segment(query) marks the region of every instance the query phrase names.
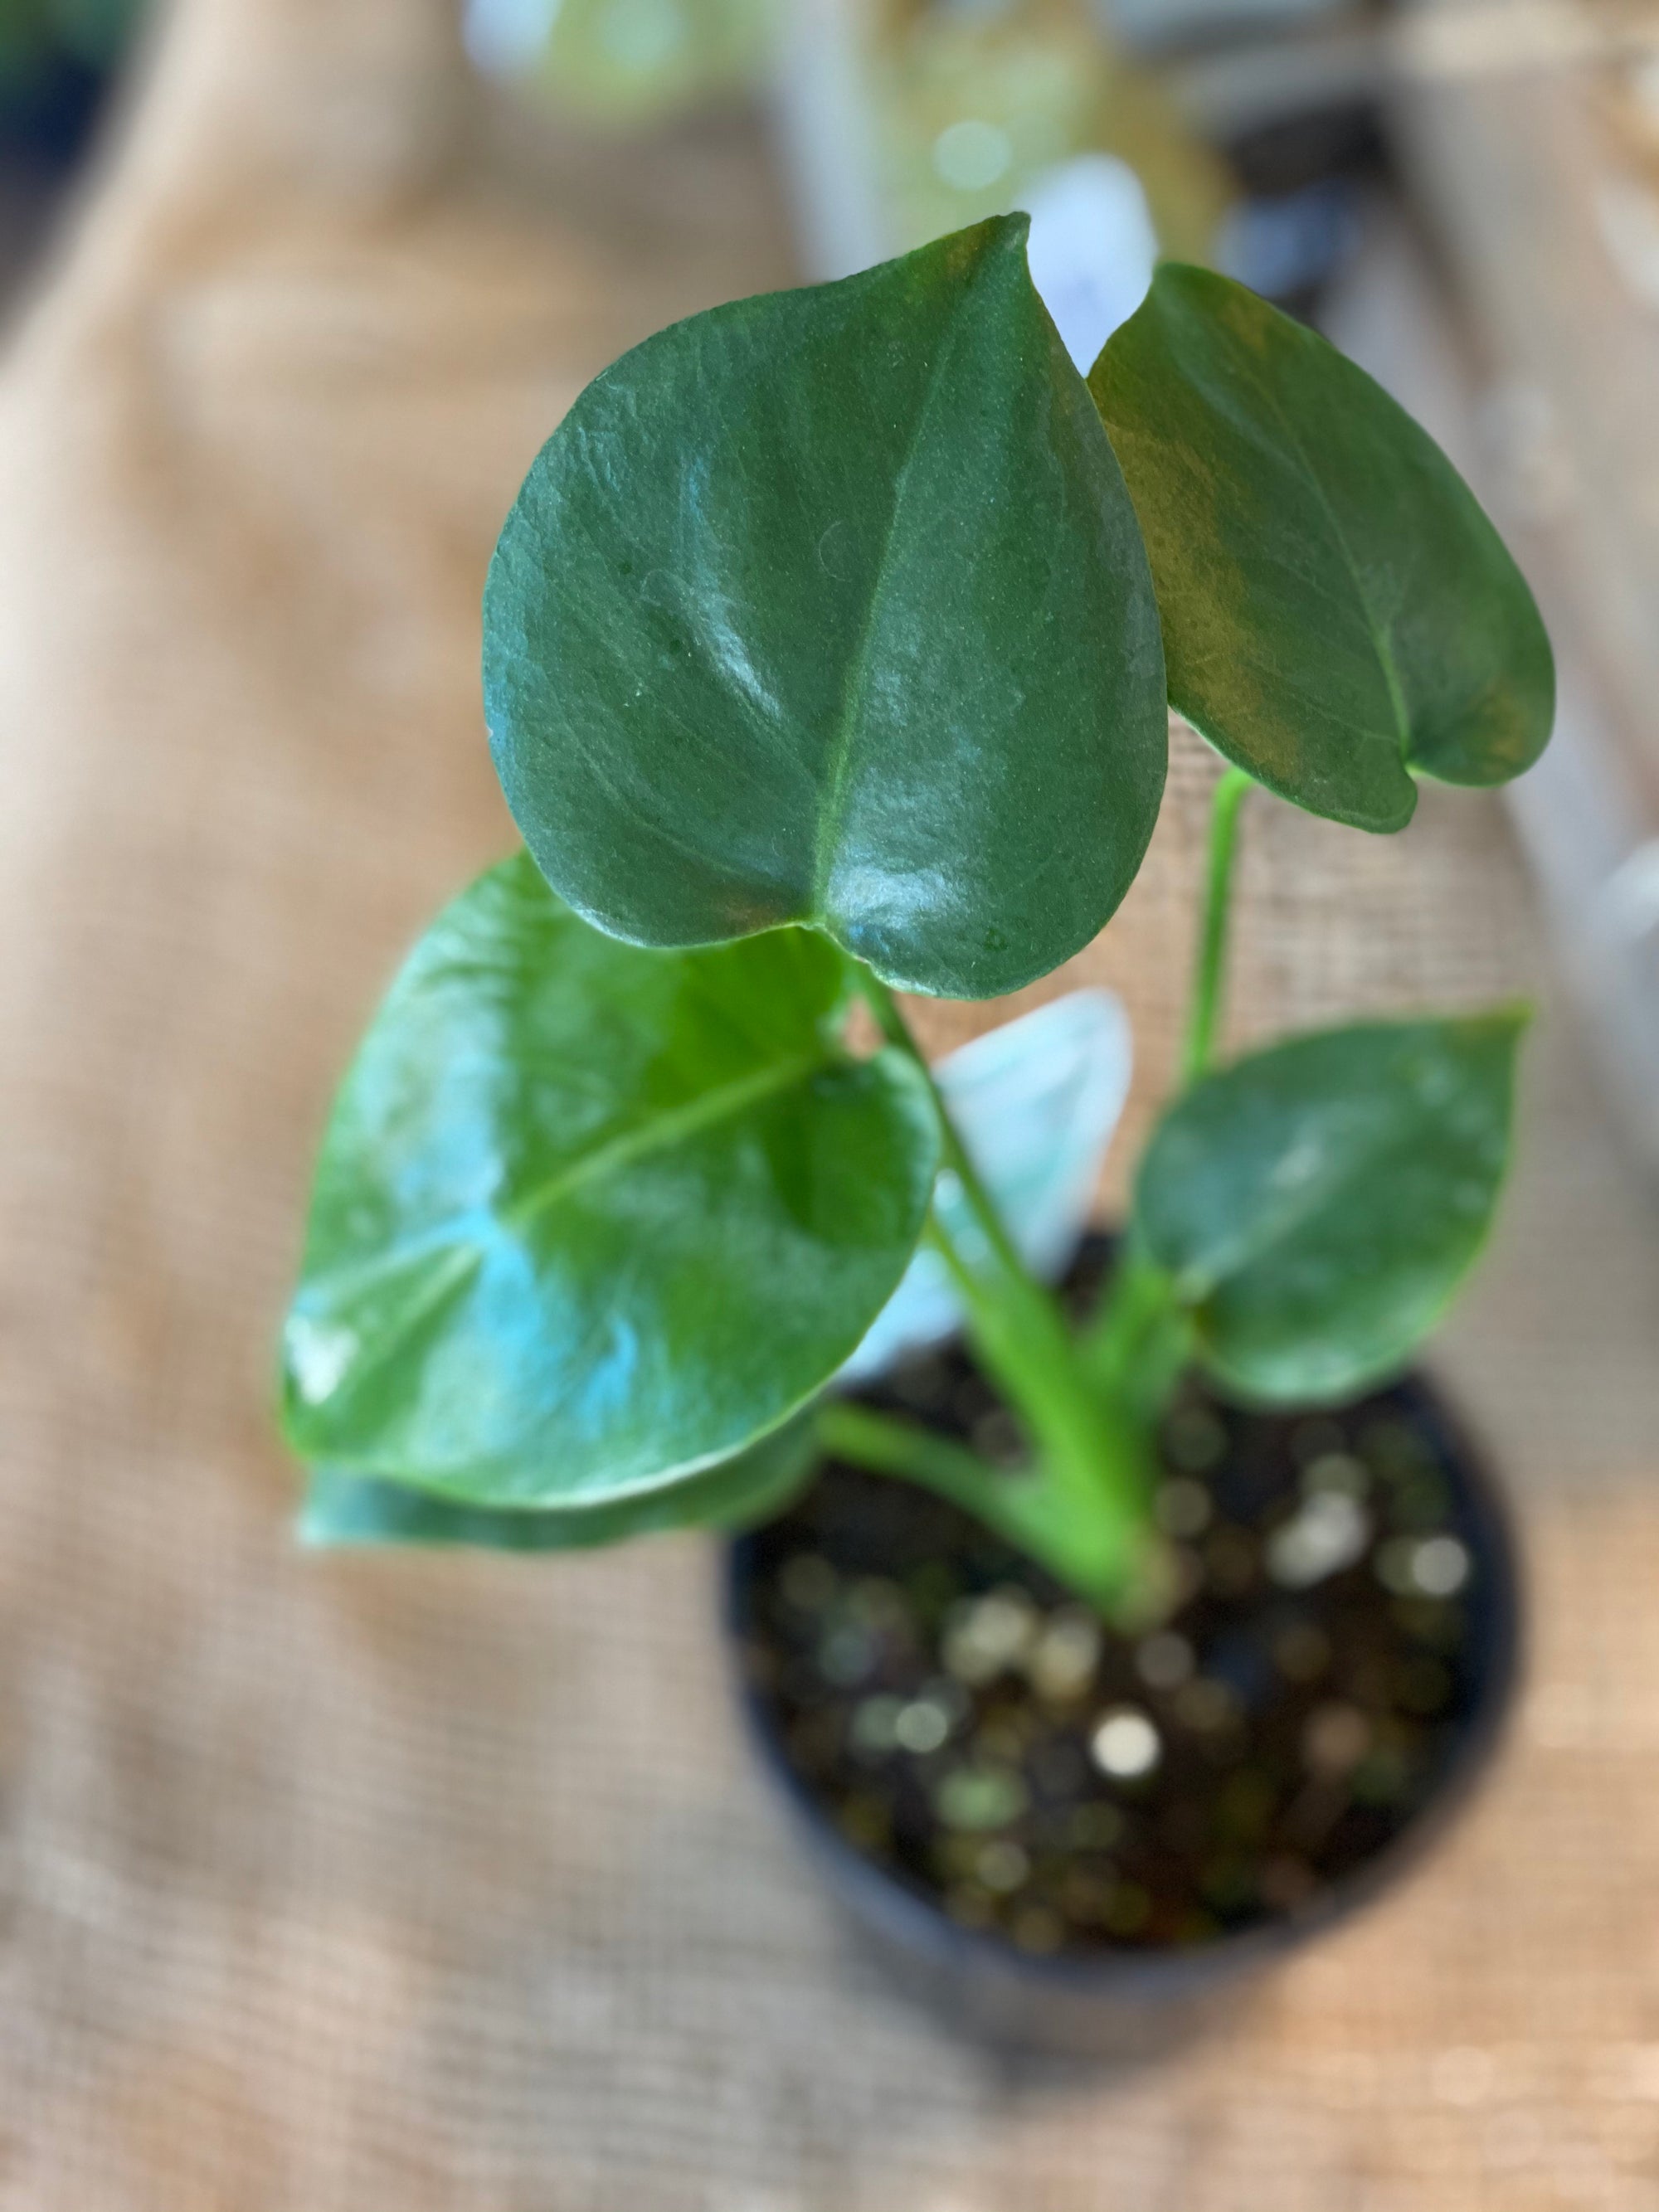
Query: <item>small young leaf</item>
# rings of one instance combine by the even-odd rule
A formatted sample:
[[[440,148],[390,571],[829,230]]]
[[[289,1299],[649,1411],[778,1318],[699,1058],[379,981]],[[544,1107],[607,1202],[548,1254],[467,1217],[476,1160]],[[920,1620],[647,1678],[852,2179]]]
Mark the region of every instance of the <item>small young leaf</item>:
[[[551,1509],[471,1506],[392,1480],[326,1467],[311,1470],[297,1527],[301,1540],[318,1547],[446,1546],[527,1553],[593,1548],[647,1534],[690,1528],[739,1528],[760,1522],[779,1512],[802,1486],[817,1455],[810,1408],[738,1455],[667,1486],[607,1505]]]
[[[1437,445],[1372,380],[1321,337],[1224,277],[1173,264],[1159,270],[1146,301],[1109,341],[1089,380],[1133,498],[1151,557],[1164,633],[1170,701],[1218,750],[1273,792],[1313,812],[1376,832],[1402,828],[1415,807],[1414,772],[1467,786],[1501,783],[1527,769],[1547,744],[1553,715],[1554,678],[1550,647],[1529,590],[1489,520]]]
[[[386,1475],[473,1504],[590,1508],[661,1487],[747,1446],[807,1401],[848,1355],[901,1277],[919,1237],[937,1164],[939,1132],[925,1081],[896,1050],[856,1061],[839,1040],[847,963],[823,937],[795,930],[679,955],[642,952],[600,934],[563,908],[524,854],[488,872],[436,920],[394,984],[344,1084],[322,1149],[300,1287],[285,1333],[285,1424],[296,1452],[310,1463]]]
[[[486,710],[501,781],[528,847],[560,895],[601,928],[632,942],[672,947],[730,939],[788,922],[814,922],[897,987],[970,999],[1007,992],[1059,964],[1104,925],[1136,873],[1158,810],[1168,753],[1163,661],[1150,574],[1133,509],[1096,410],[1029,280],[1023,216],[986,223],[840,283],[744,301],[693,318],[647,341],[589,385],[535,462],[501,533],[484,596]]]
[[[1196,1084],[1167,1112],[1146,1153],[1136,1183],[1136,1224],[1149,1255],[1173,1275],[1177,1296],[1192,1311],[1203,1354],[1219,1376],[1260,1400],[1310,1403],[1346,1395],[1398,1367],[1439,1316],[1485,1241],[1507,1164],[1516,1054],[1526,1013],[1507,1009],[1479,1018],[1365,1024],[1301,1036],[1238,1061]]]

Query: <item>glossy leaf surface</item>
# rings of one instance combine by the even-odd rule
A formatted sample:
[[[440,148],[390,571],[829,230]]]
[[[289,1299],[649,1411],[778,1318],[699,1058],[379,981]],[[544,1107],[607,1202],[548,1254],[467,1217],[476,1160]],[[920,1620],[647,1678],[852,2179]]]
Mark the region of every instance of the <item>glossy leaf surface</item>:
[[[1243,1060],[1194,1085],[1165,1115],[1146,1153],[1136,1186],[1136,1219],[1150,1255],[1174,1275],[1177,1294],[1192,1310],[1203,1352],[1220,1376],[1262,1399],[1309,1402],[1345,1395],[1397,1367],[1438,1317],[1485,1241],[1506,1168],[1516,1049],[1526,1015],[1509,1010],[1465,1019],[1368,1024],[1304,1036]]]
[[[811,1412],[795,1417],[740,1455],[666,1486],[609,1504],[564,1510],[469,1505],[390,1480],[327,1468],[311,1471],[297,1528],[302,1540],[319,1547],[410,1546],[455,1547],[526,1553],[594,1548],[644,1534],[693,1528],[740,1528],[764,1520],[782,1509],[800,1486],[817,1458]]]
[[[649,1491],[746,1446],[814,1394],[853,1349],[900,1279],[920,1234],[938,1158],[937,1121],[921,1074],[893,1051],[859,1062],[838,1042],[847,966],[823,938],[796,930],[681,955],[642,952],[598,933],[561,905],[524,854],[483,876],[433,924],[392,989],[343,1088],[322,1149],[299,1289],[285,1334],[285,1410],[290,1442],[308,1462],[381,1474],[477,1504],[590,1506]]]
[[[970,999],[1006,992],[1051,969],[1092,938],[1115,908],[1142,859],[1161,797],[1168,747],[1162,653],[1145,547],[1100,419],[1029,280],[1023,217],[998,219],[841,283],[741,301],[672,327],[625,356],[587,387],[535,462],[501,536],[485,594],[485,694],[493,750],[507,799],[529,848],[560,895],[602,928],[633,942],[673,946],[726,939],[790,921],[815,921],[896,986]]]
[[[1467,786],[1501,783],[1528,768],[1548,740],[1555,698],[1552,653],[1531,593],[1489,520],[1435,442],[1368,376],[1322,339],[1230,280],[1191,267],[1164,265],[1139,310],[1110,337],[1090,380],[1129,485],[1150,552],[1163,623],[1170,702],[1224,755],[1278,794],[1316,813],[1376,832],[1401,828],[1415,805],[1414,771]]]

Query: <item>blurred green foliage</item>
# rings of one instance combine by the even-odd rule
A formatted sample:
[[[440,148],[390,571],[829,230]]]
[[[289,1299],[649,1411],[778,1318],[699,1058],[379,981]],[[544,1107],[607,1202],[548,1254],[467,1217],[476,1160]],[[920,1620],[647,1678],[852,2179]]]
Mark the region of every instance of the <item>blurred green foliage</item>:
[[[896,238],[908,246],[1030,202],[1027,195],[1063,164],[1089,152],[1110,154],[1126,163],[1142,184],[1159,248],[1168,258],[1205,262],[1232,189],[1224,166],[1182,118],[1154,75],[1121,53],[1085,0],[981,0],[973,6],[939,5],[939,0],[861,0],[876,137]]]
[[[593,123],[629,128],[709,100],[748,92],[763,77],[779,27],[781,0],[469,0],[466,35],[475,57],[489,72],[511,77],[529,95]]]
[[[65,61],[97,71],[113,65],[124,51],[149,0],[0,0],[0,88],[25,86]]]

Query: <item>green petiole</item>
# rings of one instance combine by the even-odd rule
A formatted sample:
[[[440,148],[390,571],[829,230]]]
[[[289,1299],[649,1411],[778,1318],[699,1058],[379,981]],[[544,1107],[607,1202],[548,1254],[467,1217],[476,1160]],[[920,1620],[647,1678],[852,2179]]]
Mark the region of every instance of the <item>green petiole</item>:
[[[1229,928],[1231,881],[1239,809],[1254,781],[1244,770],[1232,766],[1222,775],[1213,792],[1208,848],[1205,907],[1201,922],[1197,964],[1181,1068],[1182,1083],[1190,1084],[1206,1072],[1212,1063],[1219,1018]]]
[[[968,1252],[933,1208],[927,1233],[951,1273],[966,1311],[970,1337],[1037,1447],[1038,1466],[1003,1489],[1018,1491],[1019,1540],[1061,1577],[1097,1601],[1118,1601],[1146,1576],[1155,1551],[1147,1509],[1153,1472],[1147,1434],[1121,1400],[1099,1390],[1058,1300],[1027,1269],[958,1134],[903,1014],[890,990],[870,970],[860,968],[857,981],[884,1038],[927,1072],[940,1120],[945,1171],[955,1176],[978,1234],[978,1249]],[[1006,1524],[1011,1507],[999,1492],[993,1523]]]

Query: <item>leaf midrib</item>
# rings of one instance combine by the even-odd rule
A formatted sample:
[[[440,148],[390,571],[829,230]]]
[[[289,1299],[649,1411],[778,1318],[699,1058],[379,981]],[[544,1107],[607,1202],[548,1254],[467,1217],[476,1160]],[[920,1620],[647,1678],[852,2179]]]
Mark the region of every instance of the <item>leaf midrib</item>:
[[[834,1055],[821,1048],[750,1071],[750,1074],[709,1091],[619,1133],[564,1169],[517,1206],[504,1210],[498,1217],[502,1227],[518,1231],[585,1184],[602,1178],[653,1152],[666,1149],[715,1122],[737,1115],[751,1103],[787,1088],[830,1064]]]
[[[827,889],[836,860],[852,778],[853,754],[868,683],[873,635],[911,472],[939,393],[942,376],[958,344],[963,302],[957,303],[928,374],[904,455],[896,476],[892,500],[857,642],[849,656],[838,717],[827,758],[829,771],[819,806],[814,847],[811,893],[811,919],[824,921]],[[975,286],[971,279],[965,296],[970,296]]]
[[[839,1056],[827,1050],[816,1050],[761,1068],[615,1135],[536,1188],[527,1198],[493,1216],[499,1227],[520,1238],[531,1223],[586,1184],[607,1177],[655,1151],[665,1150],[827,1067]],[[351,1380],[358,1386],[401,1349],[415,1329],[477,1272],[486,1247],[465,1228],[474,1214],[453,1216],[449,1239],[428,1228],[422,1238],[432,1238],[432,1266],[410,1303],[400,1309],[395,1327],[384,1330],[370,1356],[355,1364]],[[330,1304],[343,1296],[356,1296],[407,1262],[407,1245],[399,1244],[366,1265],[331,1272],[321,1278],[318,1287],[333,1291]]]
[[[1306,483],[1312,492],[1341,557],[1359,605],[1367,635],[1385,685],[1395,725],[1395,734],[1402,765],[1409,759],[1411,731],[1408,710],[1386,631],[1374,614],[1362,574],[1323,482],[1304,447],[1299,434],[1269,383],[1253,373],[1251,379],[1279,426]]]
[[[1291,1239],[1313,1215],[1328,1205],[1333,1195],[1370,1171],[1393,1151],[1413,1148],[1412,1135],[1395,1127],[1382,1127],[1358,1146],[1346,1152],[1340,1163],[1327,1174],[1312,1177],[1263,1218],[1255,1234],[1235,1247],[1236,1256],[1220,1269],[1207,1270],[1200,1297],[1206,1301]]]

